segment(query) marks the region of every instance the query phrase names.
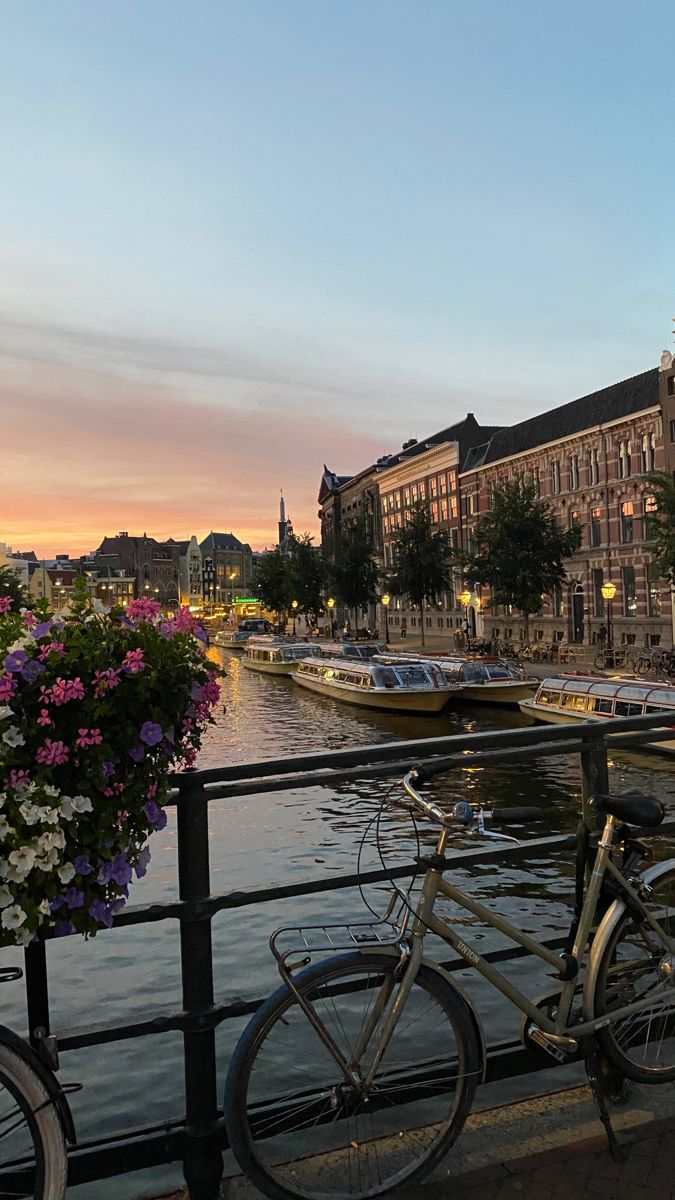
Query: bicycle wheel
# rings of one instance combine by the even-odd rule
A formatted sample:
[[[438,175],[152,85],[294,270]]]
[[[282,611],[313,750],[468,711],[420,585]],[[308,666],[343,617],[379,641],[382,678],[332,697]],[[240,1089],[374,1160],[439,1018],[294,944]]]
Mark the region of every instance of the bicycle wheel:
[[[67,1159],[63,1129],[52,1099],[39,1076],[26,1061],[11,1048],[0,1043],[0,1200],[18,1197],[29,1197],[35,1200],[62,1200],[65,1194],[67,1177]]]
[[[651,657],[644,655],[640,655],[637,661],[635,669],[637,674],[641,676],[646,676],[652,668]]]
[[[639,1012],[613,1022],[597,1035],[607,1055],[629,1079],[644,1083],[659,1083],[675,1080],[675,867],[674,862],[650,883],[653,893],[648,905],[670,938],[670,947],[644,922],[627,910],[622,915],[609,941],[599,968],[594,1001],[595,1016],[610,1015],[613,1009],[643,1000],[645,1006]]]
[[[395,992],[398,956],[364,952],[347,954],[311,967],[295,976],[295,984],[333,1037],[349,1063],[354,1083],[348,1083],[293,995],[284,985],[262,1006],[245,1031],[232,1058],[225,1094],[225,1116],[230,1145],[242,1169],[259,1189],[274,1200],[365,1200],[417,1179],[433,1167],[457,1137],[470,1110],[482,1063],[474,1027],[463,999],[435,972],[422,965],[368,1094],[362,1085],[375,1049],[380,1005]]]
[[[603,669],[606,665],[606,656],[604,652],[601,651],[595,654],[594,661],[594,667],[597,669]]]

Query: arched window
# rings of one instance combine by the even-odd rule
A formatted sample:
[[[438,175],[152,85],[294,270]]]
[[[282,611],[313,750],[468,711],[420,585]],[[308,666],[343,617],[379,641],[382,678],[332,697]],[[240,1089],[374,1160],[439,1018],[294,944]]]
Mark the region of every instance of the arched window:
[[[620,506],[621,543],[633,543],[633,526],[634,506],[631,501],[623,501]]]
[[[589,486],[593,486],[599,484],[599,467],[598,452],[596,448],[592,448],[588,453],[588,482]]]
[[[645,541],[652,541],[656,536],[656,522],[653,518],[657,511],[657,504],[654,495],[645,495],[644,501],[643,537]]]

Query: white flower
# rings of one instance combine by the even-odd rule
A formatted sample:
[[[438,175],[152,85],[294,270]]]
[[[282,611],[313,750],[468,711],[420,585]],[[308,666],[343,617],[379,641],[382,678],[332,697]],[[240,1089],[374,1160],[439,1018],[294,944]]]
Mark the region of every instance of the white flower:
[[[42,824],[53,825],[58,824],[59,816],[59,809],[49,806],[43,806],[39,808],[39,818]]]
[[[0,721],[4,720],[8,718],[13,715],[13,711],[9,706],[5,705],[0,705]]]
[[[11,654],[23,649],[33,644],[34,640],[30,635],[24,634],[7,648],[7,653]]]
[[[52,798],[56,798],[60,795],[59,790],[55,787],[51,785],[46,784],[42,786],[42,790],[45,796]]]
[[[55,830],[49,831],[42,834],[33,844],[38,852],[43,854],[53,848],[62,850],[65,845],[65,836],[59,828]]]
[[[74,807],[72,798],[65,796],[62,800],[59,810],[62,819],[66,821],[72,820],[76,811]]]
[[[27,825],[37,824],[40,820],[40,816],[41,810],[39,806],[33,804],[29,801],[24,801],[19,807],[19,811],[24,820]]]
[[[0,840],[1,840],[7,837],[9,833],[11,828],[7,820],[4,815],[0,815]]]
[[[35,866],[46,873],[59,863],[59,851],[55,848],[51,848],[43,855],[35,859]]]
[[[84,813],[93,811],[93,807],[91,799],[81,795],[79,795],[72,798],[72,803],[76,812],[80,813]]]
[[[31,871],[34,865],[36,856],[35,850],[28,846],[22,846],[10,853],[8,857],[8,861],[15,870],[26,875]]]
[[[21,746],[25,744],[25,740],[23,735],[17,727],[11,726],[2,736],[4,742],[11,747]]]
[[[7,794],[4,792],[0,792],[0,809],[4,807],[4,804],[7,798]]]
[[[0,909],[3,909],[12,904],[14,898],[12,892],[6,885],[2,884],[0,887]]]
[[[44,899],[40,904],[37,910],[40,914],[45,915],[49,915],[51,911],[49,899]]]
[[[34,940],[34,934],[28,929],[19,929],[16,934],[15,939],[16,944],[23,946],[27,946],[30,942]]]
[[[66,863],[59,869],[58,874],[60,880],[64,885],[69,883],[74,877],[76,873],[75,869],[72,863]]]
[[[17,929],[24,924],[27,918],[27,914],[17,903],[4,909],[0,920],[3,927],[7,929]]]

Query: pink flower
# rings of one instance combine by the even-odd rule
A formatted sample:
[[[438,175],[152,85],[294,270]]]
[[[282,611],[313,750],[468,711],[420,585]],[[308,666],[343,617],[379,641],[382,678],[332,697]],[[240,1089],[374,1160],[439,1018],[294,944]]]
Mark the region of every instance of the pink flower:
[[[0,674],[0,701],[5,701],[11,699],[15,693],[17,688],[17,681],[9,674],[2,673],[4,674]]]
[[[47,708],[42,708],[40,715],[37,719],[37,724],[41,726],[48,726],[54,724],[49,715],[49,712]]]
[[[86,747],[101,744],[103,740],[99,728],[88,729],[84,728],[80,728],[78,732],[79,734],[75,743],[77,747]]]
[[[146,797],[151,800],[157,794],[158,788],[158,781],[153,781],[149,786],[146,792]]]
[[[11,597],[0,597],[0,614],[3,614],[9,612],[13,605],[13,601]]]
[[[51,653],[56,653],[58,657],[63,658],[65,653],[64,643],[52,642],[45,645],[40,649],[39,656],[40,660],[44,662],[48,658]]]
[[[43,764],[52,765],[61,765],[67,762],[69,757],[69,751],[66,745],[61,741],[53,741],[47,737],[42,747],[36,751],[36,761]]]
[[[187,747],[183,753],[183,760],[186,766],[192,766],[196,760],[197,754],[196,750],[192,747]]]
[[[128,651],[122,663],[121,670],[134,674],[142,671],[145,667],[143,652],[142,648],[137,648]]]
[[[159,615],[161,611],[161,607],[158,602],[144,598],[140,598],[132,601],[128,607],[126,615],[131,620],[141,621],[146,620],[152,620]]]
[[[36,619],[34,615],[31,610],[25,610],[22,615],[22,623],[24,628],[28,629],[32,629],[36,624]]]
[[[30,781],[29,773],[25,770],[21,769],[18,770],[12,769],[9,774],[8,778],[5,780],[4,787],[11,787],[16,789],[21,787],[25,787]]]
[[[56,706],[60,706],[70,701],[84,699],[84,687],[79,676],[71,680],[66,680],[61,677],[58,677],[50,690],[41,689],[44,693],[43,699],[54,704]]]
[[[94,692],[96,696],[100,698],[107,690],[111,690],[117,687],[120,682],[120,671],[113,668],[95,671],[93,679],[94,683]]]
[[[127,810],[119,809],[116,815],[116,821],[117,827],[121,829],[126,822],[128,818],[129,814]]]

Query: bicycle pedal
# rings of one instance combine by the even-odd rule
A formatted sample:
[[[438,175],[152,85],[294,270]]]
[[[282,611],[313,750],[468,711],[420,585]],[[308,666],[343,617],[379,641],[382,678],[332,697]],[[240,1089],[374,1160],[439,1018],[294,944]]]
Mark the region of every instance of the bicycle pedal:
[[[545,1051],[560,1063],[564,1063],[569,1057],[577,1052],[579,1047],[576,1039],[562,1035],[549,1034],[535,1026],[531,1026],[527,1033],[528,1039],[541,1049]]]

